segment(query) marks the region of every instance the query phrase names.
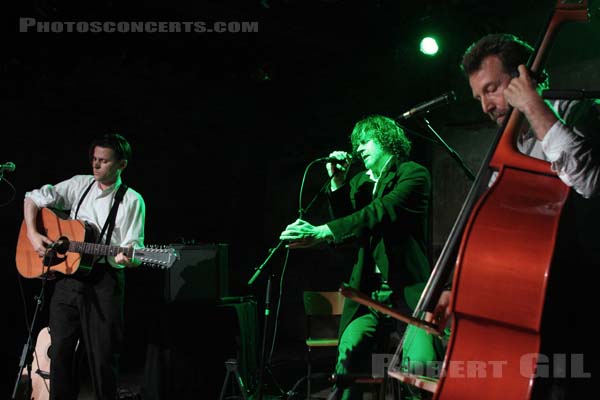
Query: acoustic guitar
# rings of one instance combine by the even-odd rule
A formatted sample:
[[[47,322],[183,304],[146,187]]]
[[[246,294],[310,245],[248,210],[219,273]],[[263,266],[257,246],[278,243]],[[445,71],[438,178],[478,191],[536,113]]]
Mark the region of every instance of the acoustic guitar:
[[[16,264],[19,274],[26,278],[39,278],[50,272],[56,272],[68,275],[86,276],[92,269],[94,262],[101,256],[114,256],[122,252],[127,256],[141,261],[143,265],[163,269],[169,269],[180,256],[173,247],[158,246],[142,248],[122,247],[95,243],[98,235],[97,230],[86,221],[64,219],[48,208],[41,208],[37,217],[37,230],[54,242],[44,257],[40,257],[33,248],[27,236],[27,229],[25,221],[22,222],[16,249]]]
[[[45,327],[39,331],[31,364],[32,373],[31,380],[31,400],[45,400],[49,399],[50,381],[50,352],[49,354],[51,342],[49,328]],[[28,376],[27,370],[23,371],[23,376]]]

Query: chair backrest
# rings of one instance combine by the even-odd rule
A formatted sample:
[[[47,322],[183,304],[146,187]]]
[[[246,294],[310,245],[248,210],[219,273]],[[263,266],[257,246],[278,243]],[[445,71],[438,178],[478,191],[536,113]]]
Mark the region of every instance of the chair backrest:
[[[337,346],[338,342],[338,332],[339,324],[343,308],[344,298],[340,291],[306,291],[303,293],[305,314],[306,320],[306,344],[310,347],[328,347]]]
[[[343,310],[344,298],[340,291],[304,291],[303,295],[304,301],[304,308],[306,316],[330,316],[341,315]]]

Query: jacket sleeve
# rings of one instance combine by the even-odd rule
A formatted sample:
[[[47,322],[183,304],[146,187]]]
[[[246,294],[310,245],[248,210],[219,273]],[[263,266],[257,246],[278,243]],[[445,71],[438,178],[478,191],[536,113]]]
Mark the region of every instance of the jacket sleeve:
[[[403,170],[395,179],[386,183],[394,186],[382,196],[374,199],[365,206],[348,215],[334,220],[327,223],[335,238],[336,242],[356,238],[377,228],[393,223],[402,222],[403,218],[409,218],[413,216],[420,216],[427,212],[428,201],[431,183],[429,173],[427,169],[415,163],[406,163],[402,165]]]

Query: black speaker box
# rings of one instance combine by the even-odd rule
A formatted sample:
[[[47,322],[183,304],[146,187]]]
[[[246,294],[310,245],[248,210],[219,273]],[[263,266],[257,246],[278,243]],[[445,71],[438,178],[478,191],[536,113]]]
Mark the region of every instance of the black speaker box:
[[[226,377],[226,361],[233,358],[238,360],[238,371],[244,385],[248,388],[253,388],[253,378],[258,366],[257,351],[257,306],[255,300],[239,298],[238,303],[209,303],[202,301],[175,302],[158,306],[149,322],[148,340],[141,391],[143,400],[175,400],[218,399]]]
[[[199,300],[216,301],[223,297],[228,296],[229,287],[228,276],[228,244],[217,244],[189,245],[171,245],[179,253],[179,259],[167,270],[165,279],[164,294],[166,302],[193,301]]]

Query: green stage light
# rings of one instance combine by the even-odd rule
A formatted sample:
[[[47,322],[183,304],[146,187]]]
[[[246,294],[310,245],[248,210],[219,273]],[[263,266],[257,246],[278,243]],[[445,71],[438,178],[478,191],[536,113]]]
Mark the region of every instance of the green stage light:
[[[420,51],[424,54],[430,56],[437,54],[439,47],[436,40],[432,37],[426,37],[421,40],[420,45]]]

